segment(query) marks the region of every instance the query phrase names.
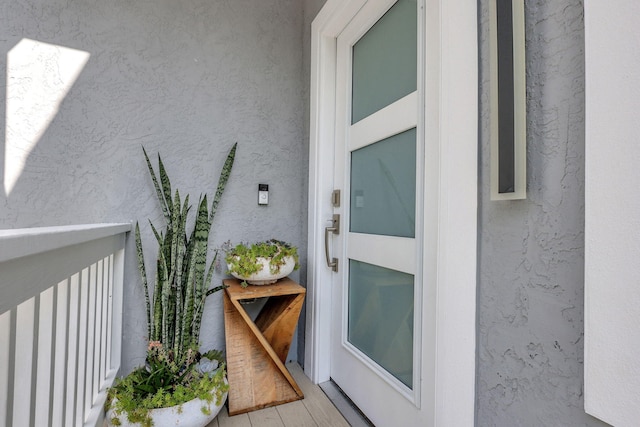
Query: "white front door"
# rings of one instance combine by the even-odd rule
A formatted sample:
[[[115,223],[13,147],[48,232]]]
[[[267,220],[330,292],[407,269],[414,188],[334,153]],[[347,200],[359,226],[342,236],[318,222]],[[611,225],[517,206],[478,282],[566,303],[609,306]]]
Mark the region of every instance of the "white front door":
[[[312,24],[311,57],[308,268],[307,281],[307,322],[305,338],[305,371],[316,384],[333,379],[377,426],[473,426],[475,402],[475,341],[478,172],[478,83],[477,0],[327,0]],[[340,215],[340,234],[325,233],[334,215]],[[338,258],[338,272],[328,268],[326,259]],[[339,207],[331,192],[340,188]]]
[[[332,285],[331,378],[377,426],[400,425],[404,426],[423,425],[426,418],[420,406],[421,383],[422,291],[423,181],[424,157],[421,116],[422,90],[418,77],[423,74],[418,58],[419,0],[368,0],[337,38],[336,119],[334,182],[341,191],[339,206],[334,206],[334,213],[340,216],[340,231],[332,237],[334,255],[338,260],[338,268]]]

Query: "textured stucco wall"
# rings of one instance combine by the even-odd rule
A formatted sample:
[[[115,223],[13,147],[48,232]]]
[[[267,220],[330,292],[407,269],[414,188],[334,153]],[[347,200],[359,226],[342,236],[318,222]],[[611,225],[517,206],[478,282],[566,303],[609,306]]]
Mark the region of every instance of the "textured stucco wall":
[[[141,144],[153,155],[160,150],[175,188],[195,199],[204,191],[212,195],[225,154],[236,140],[239,144],[235,166],[218,213],[211,242],[215,247],[227,240],[256,240],[276,237],[303,246],[306,233],[306,153],[303,126],[304,111],[302,65],[303,4],[297,0],[160,0],[112,1],[10,0],[0,3],[0,127],[0,179],[4,179],[4,152],[17,153],[30,137],[34,144],[10,193],[0,190],[0,228],[141,220],[150,264],[156,252],[146,219],[159,223],[163,219],[143,160]],[[39,102],[19,104],[38,90],[44,99],[56,92],[55,86],[69,80],[60,68],[59,54],[30,56],[45,71],[25,76],[6,56],[25,38],[88,53],[89,59],[59,106],[53,105],[50,121],[39,138],[33,139],[32,109],[43,116]],[[123,368],[125,372],[143,361],[145,332],[144,304],[130,238],[127,247]],[[203,345],[224,346],[221,293],[209,298],[202,338]],[[257,183],[270,184],[270,206],[257,207]],[[18,94],[9,108],[6,94]],[[5,121],[5,111],[13,112]]]
[[[583,404],[584,179],[584,39],[583,2],[579,0],[534,0],[526,2],[527,130],[528,198],[521,201],[491,202],[489,191],[489,154],[488,0],[480,0],[481,103],[480,132],[481,162],[479,270],[479,301],[477,400],[477,426],[601,426],[600,422],[585,414]]]

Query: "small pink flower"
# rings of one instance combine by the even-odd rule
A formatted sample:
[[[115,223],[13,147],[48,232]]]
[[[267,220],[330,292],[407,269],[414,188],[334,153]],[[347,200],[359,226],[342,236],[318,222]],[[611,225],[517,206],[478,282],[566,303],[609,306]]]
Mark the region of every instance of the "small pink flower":
[[[159,341],[149,341],[148,347],[148,351],[150,351],[156,349],[161,350],[162,348],[162,343]]]

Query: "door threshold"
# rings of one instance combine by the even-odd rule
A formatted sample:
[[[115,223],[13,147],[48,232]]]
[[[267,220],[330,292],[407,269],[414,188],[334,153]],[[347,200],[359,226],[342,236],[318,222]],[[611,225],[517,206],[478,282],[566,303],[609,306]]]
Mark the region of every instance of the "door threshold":
[[[331,380],[320,384],[319,386],[338,410],[352,427],[375,427],[373,424],[340,388],[337,384]]]

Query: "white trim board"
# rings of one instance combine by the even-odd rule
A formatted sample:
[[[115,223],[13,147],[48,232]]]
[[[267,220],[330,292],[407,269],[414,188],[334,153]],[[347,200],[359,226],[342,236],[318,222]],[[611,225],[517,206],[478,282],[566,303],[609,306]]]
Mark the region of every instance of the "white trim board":
[[[585,129],[585,285],[584,406],[587,413],[615,426],[636,426],[640,417],[640,366],[637,361],[640,348],[640,293],[639,246],[640,224],[640,198],[638,194],[640,147],[638,143],[640,101],[637,95],[640,90],[640,56],[629,53],[637,51],[640,5],[636,0],[624,0],[611,7],[607,2],[585,1]]]
[[[426,144],[439,154],[425,180],[437,180],[437,194],[429,195],[437,200],[437,209],[426,210],[424,221],[436,228],[437,242],[425,245],[424,277],[434,277],[435,283],[424,294],[425,314],[433,313],[433,328],[423,334],[427,340],[435,340],[435,354],[426,354],[424,358],[422,403],[432,415],[429,426],[473,425],[475,408],[477,211],[477,101],[478,83],[477,60],[477,3],[473,0],[426,0],[426,36],[420,42],[426,62],[425,90],[427,95],[425,104]],[[328,381],[330,376],[329,336],[331,289],[331,270],[324,264],[324,227],[330,225],[333,160],[333,131],[335,127],[335,78],[336,38],[355,13],[365,4],[367,0],[328,0],[312,24],[310,112],[309,210],[306,347],[305,352],[305,371],[315,384]]]

